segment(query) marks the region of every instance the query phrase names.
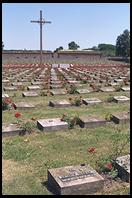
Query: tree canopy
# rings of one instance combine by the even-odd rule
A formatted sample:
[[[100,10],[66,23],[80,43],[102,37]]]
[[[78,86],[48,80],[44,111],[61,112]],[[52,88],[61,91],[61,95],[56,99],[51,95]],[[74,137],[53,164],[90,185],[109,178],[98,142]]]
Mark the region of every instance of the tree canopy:
[[[63,47],[61,46],[57,48],[56,49],[54,52],[59,52],[57,51],[63,50]]]
[[[123,56],[121,57],[126,58],[130,56],[130,33],[127,29],[125,30],[124,30],[123,34],[122,34],[117,37],[116,44],[116,55],[119,56]]]
[[[105,44],[103,43],[98,45],[98,49],[101,53],[102,52],[103,55],[108,56],[115,56],[116,50],[116,46],[111,44]]]
[[[81,47],[73,41],[68,44],[69,50],[76,50]]]
[[[4,50],[4,42],[2,40],[2,50]]]

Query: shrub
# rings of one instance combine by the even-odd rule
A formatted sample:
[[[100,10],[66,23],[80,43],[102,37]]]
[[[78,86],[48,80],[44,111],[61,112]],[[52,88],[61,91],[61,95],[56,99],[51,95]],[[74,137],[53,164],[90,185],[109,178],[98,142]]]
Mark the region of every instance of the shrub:
[[[115,89],[115,91],[120,91],[122,87],[122,85],[119,85],[114,87]]]
[[[112,102],[113,101],[113,97],[109,97],[107,100],[107,102]]]
[[[24,91],[26,88],[26,86],[22,85],[18,85],[17,87],[20,91]]]
[[[33,132],[34,128],[35,128],[35,124],[31,121],[28,121],[24,123],[19,127],[22,128],[24,132],[28,132],[29,133]]]
[[[78,88],[74,85],[71,85],[68,91],[69,94],[75,94],[77,89]]]
[[[45,91],[41,91],[40,94],[40,96],[47,96],[47,92]]]
[[[82,80],[82,83],[85,84],[87,83],[87,80]]]
[[[105,120],[108,121],[110,121],[112,117],[112,114],[111,113],[107,113],[105,116]]]
[[[79,96],[79,99],[77,96],[74,100],[74,105],[76,106],[80,106],[82,104],[82,100]]]
[[[11,108],[12,100],[10,98],[6,98],[2,100],[2,110],[6,110]]]
[[[79,118],[78,117],[78,116],[71,117],[67,115],[69,114],[65,113],[64,113],[61,118],[61,121],[64,121],[68,123],[68,129],[73,129],[74,127],[77,123]]]

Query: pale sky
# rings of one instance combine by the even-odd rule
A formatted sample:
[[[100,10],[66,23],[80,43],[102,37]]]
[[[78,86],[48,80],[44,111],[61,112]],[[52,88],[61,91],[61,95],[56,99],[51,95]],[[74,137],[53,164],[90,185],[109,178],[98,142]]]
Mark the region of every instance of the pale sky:
[[[53,51],[57,48],[61,46],[65,49],[68,49],[68,45],[71,41],[75,41],[80,47],[80,49],[89,48],[97,45],[103,43],[111,44],[115,45],[117,37],[126,29],[130,30],[130,3],[2,3],[2,40],[5,46],[4,49],[23,49],[40,50],[40,30],[39,25],[34,23],[30,23],[30,20],[38,20],[40,16],[40,10],[42,10],[44,19],[53,22],[50,24],[45,24],[43,27],[43,50],[51,50]]]

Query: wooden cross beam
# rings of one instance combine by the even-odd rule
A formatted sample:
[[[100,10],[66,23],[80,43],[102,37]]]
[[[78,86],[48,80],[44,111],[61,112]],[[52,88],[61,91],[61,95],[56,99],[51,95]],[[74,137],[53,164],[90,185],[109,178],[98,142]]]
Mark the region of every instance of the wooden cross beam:
[[[40,10],[40,20],[35,20],[37,21],[33,20],[29,21],[32,23],[39,23],[40,25],[40,68],[42,65],[42,25],[46,23],[52,23],[49,21],[45,21],[42,17],[42,10]]]

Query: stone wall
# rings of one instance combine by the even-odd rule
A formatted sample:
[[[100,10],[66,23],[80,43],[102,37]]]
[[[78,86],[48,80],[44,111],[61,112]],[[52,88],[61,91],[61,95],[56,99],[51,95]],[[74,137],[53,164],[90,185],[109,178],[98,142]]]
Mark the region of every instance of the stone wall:
[[[52,62],[75,61],[95,61],[102,60],[105,58],[101,56],[101,54],[81,53],[63,53],[55,52],[57,53],[50,52],[46,52],[44,53],[43,54],[43,59],[42,57],[43,62]],[[40,56],[39,52],[30,53],[28,52],[14,52],[16,53],[6,51],[2,53],[2,62],[5,63],[39,63],[40,57]]]

